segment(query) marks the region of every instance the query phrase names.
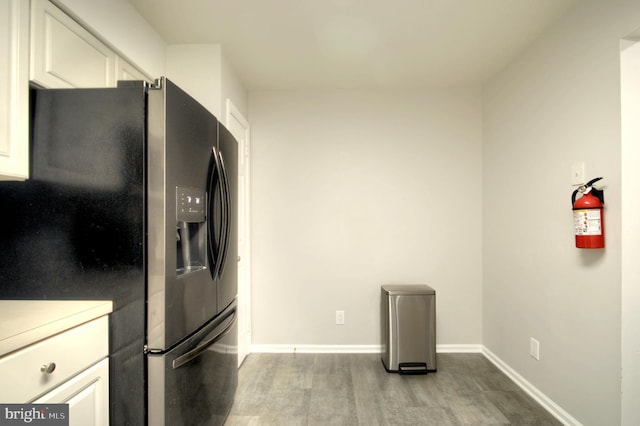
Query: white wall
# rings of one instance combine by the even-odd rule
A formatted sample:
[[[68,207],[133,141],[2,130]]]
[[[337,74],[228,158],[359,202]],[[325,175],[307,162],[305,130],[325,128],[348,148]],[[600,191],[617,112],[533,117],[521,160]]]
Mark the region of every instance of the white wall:
[[[583,1],[511,65],[487,85],[484,98],[484,232],[483,325],[485,346],[584,425],[620,424],[621,314],[621,168],[619,39],[640,24],[640,2],[618,0],[600,1]],[[587,162],[587,177],[604,176],[605,197],[606,249],[589,251],[574,248],[570,195],[572,191],[570,176],[572,162],[580,160]],[[528,355],[530,336],[540,340],[541,357],[539,362]]]
[[[248,113],[247,104],[247,92],[242,83],[237,77],[233,68],[224,55],[222,47],[217,44],[176,44],[167,46],[167,77],[196,99],[218,118],[226,126],[226,100],[230,99],[239,111],[246,117]]]
[[[216,44],[177,44],[167,46],[167,77],[197,100],[218,118],[222,118],[221,83],[222,79],[221,70],[221,46]]]
[[[441,93],[337,91],[251,92],[249,96],[249,117],[252,127],[252,299],[253,345],[380,345],[380,285],[388,283],[429,284],[437,290],[437,344],[480,344],[482,340],[481,321],[481,102],[478,90],[461,90]],[[346,325],[335,325],[335,310],[345,310]]]
[[[222,80],[221,93],[221,108],[223,113],[222,117],[226,120],[227,114],[226,107],[227,109],[226,99],[230,99],[237,110],[241,113],[244,118],[248,117],[248,93],[242,82],[238,77],[230,61],[229,61],[224,53],[224,49],[222,49],[221,62],[221,76]]]

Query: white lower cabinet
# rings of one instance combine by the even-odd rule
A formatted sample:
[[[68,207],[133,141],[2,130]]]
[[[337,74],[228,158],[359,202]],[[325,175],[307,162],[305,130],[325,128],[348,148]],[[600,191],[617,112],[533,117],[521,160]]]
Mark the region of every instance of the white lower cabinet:
[[[0,375],[2,382],[0,389],[0,400],[4,403],[69,403],[69,415],[70,425],[87,426],[109,426],[109,371],[108,348],[108,316],[103,316],[22,348],[0,358]]]
[[[33,402],[34,403],[69,403],[69,426],[76,426],[109,425],[109,379],[109,365],[108,358],[84,371]]]

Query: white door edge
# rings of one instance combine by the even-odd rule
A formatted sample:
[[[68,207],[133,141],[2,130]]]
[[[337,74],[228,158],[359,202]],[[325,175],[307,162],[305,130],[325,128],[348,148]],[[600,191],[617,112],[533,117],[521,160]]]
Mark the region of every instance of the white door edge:
[[[239,258],[238,265],[238,366],[240,366],[251,349],[251,298],[250,225],[250,127],[248,122],[235,106],[230,99],[226,99],[226,126],[238,142],[238,254]]]

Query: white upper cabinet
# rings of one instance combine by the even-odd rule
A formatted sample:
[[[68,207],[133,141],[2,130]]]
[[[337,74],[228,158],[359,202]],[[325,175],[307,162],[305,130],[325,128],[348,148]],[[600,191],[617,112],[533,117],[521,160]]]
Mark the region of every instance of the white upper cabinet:
[[[48,0],[32,0],[31,21],[31,39],[30,80],[41,87],[50,88],[95,87],[115,87],[118,80],[141,80],[152,81],[149,77],[117,54],[105,43]]]
[[[23,180],[27,178],[29,166],[28,157],[28,111],[29,107],[28,88],[29,46],[29,2],[22,0],[2,0],[0,4],[0,180]]]
[[[29,83],[45,88],[102,87],[115,87],[118,80],[143,80],[154,82],[151,78],[120,56],[106,44],[48,0],[0,0],[0,180],[24,180],[29,178]]]
[[[141,71],[135,67],[122,58],[116,55],[116,80],[142,80],[147,81],[153,84],[153,79],[150,78]]]
[[[31,81],[43,87],[52,88],[93,87],[111,87],[116,85],[115,72],[116,55],[111,49],[61,10],[47,0],[32,0],[31,23],[31,48],[30,77]]]

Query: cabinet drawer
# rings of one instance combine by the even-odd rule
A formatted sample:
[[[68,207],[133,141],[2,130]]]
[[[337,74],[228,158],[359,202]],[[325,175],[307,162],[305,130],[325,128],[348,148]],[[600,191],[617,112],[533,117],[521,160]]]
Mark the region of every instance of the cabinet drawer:
[[[29,402],[56,386],[62,383],[108,355],[108,317],[104,316],[97,319],[66,331],[12,353],[0,359],[0,376],[2,383],[0,390],[0,401],[7,403],[24,403]],[[40,368],[55,362],[55,369],[50,373],[42,372]]]

